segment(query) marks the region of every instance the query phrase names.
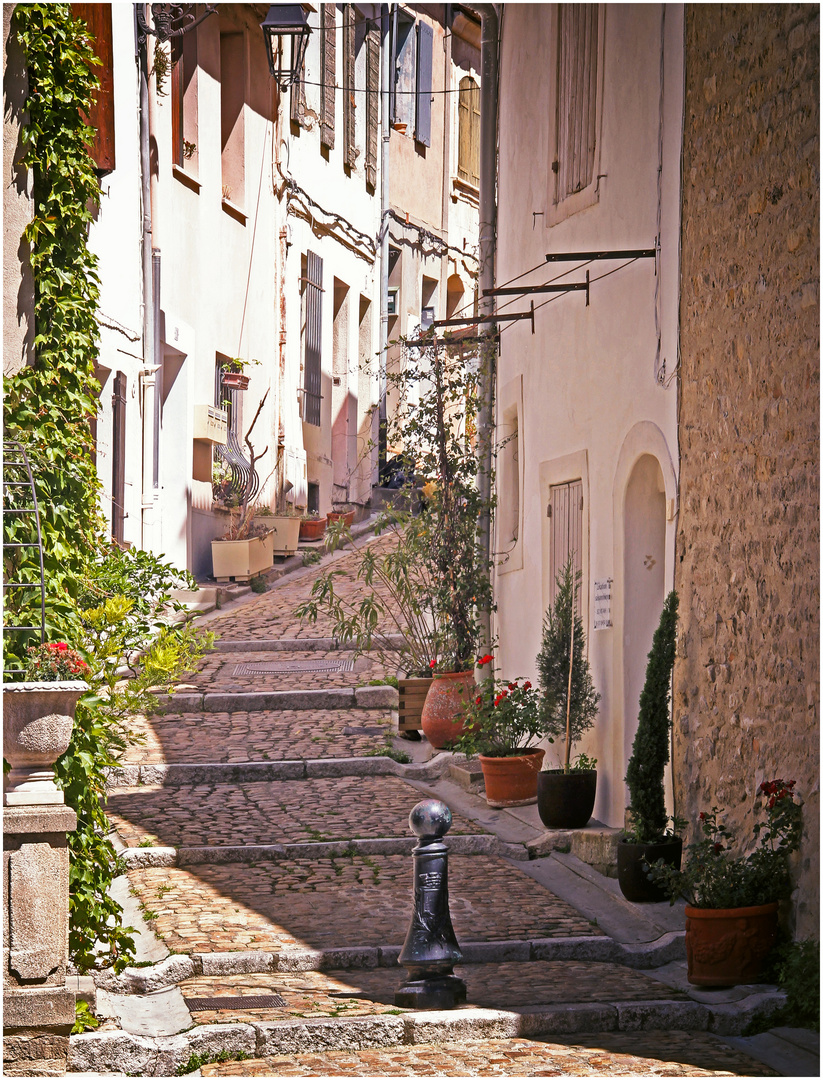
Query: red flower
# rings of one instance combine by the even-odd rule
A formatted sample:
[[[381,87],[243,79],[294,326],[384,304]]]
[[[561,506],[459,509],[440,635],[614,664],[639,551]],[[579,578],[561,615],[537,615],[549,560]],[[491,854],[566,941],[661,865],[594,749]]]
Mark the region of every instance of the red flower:
[[[508,690],[513,690],[517,689],[517,687],[515,683],[509,683],[508,686]]]
[[[532,685],[530,681],[526,681],[523,686],[523,690],[528,690],[532,688]]]
[[[699,821],[704,821],[706,816],[704,812],[700,812],[699,817]]]
[[[715,854],[719,854],[723,849],[722,844],[718,843],[713,844],[713,849]]]
[[[485,666],[493,661],[493,655],[489,654],[486,654],[476,662],[478,666]]]
[[[475,700],[475,704],[480,705],[482,704],[482,696],[478,696]]]
[[[436,666],[437,661],[434,658],[430,663],[429,668],[433,670]]]
[[[63,642],[59,642],[54,646],[56,650],[62,652],[68,650],[68,645]]]
[[[771,809],[774,807],[775,803],[775,798],[777,798],[773,795],[769,798],[768,804],[768,808]]]

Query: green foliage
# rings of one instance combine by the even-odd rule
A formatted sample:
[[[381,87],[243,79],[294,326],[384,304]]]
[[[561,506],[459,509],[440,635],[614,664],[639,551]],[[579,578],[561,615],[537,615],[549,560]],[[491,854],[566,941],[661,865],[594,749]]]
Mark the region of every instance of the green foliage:
[[[565,771],[569,772],[572,747],[593,724],[598,712],[599,693],[595,691],[585,650],[585,638],[582,619],[578,612],[577,598],[582,574],[573,567],[573,552],[557,576],[555,600],[546,613],[543,624],[542,644],[537,659],[541,691],[541,722],[550,742],[563,736],[565,742]],[[572,613],[574,607],[574,632],[572,645]],[[570,654],[571,658],[571,694],[569,690]]]
[[[34,277],[35,363],[5,380],[4,439],[21,441],[32,462],[41,518],[47,600],[46,637],[76,643],[79,629],[74,601],[87,552],[95,548],[100,525],[98,505],[99,485],[93,461],[89,418],[96,414],[99,385],[94,375],[98,333],[95,314],[98,297],[97,261],[87,246],[87,230],[99,201],[99,182],[87,147],[94,133],[84,122],[99,84],[93,68],[97,63],[84,24],[73,18],[69,4],[30,4],[15,7],[12,28],[23,48],[28,70],[28,118],[22,130],[23,165],[31,170],[33,181],[33,217],[24,233]],[[4,595],[8,622],[29,625],[40,620],[36,589],[8,589]],[[40,568],[29,549],[16,549],[3,560],[7,580],[37,582]],[[4,635],[4,667],[20,667],[32,635],[18,633]],[[6,543],[31,541],[31,519],[26,515],[3,515]],[[7,509],[17,505],[14,492],[6,492],[3,499]]]
[[[261,574],[250,578],[249,584],[252,592],[259,594],[265,593],[268,589],[268,583],[266,577]]]
[[[79,1034],[85,1031],[96,1029],[99,1025],[99,1020],[94,1016],[86,1002],[82,1000],[77,1000],[75,1007],[75,1021],[71,1029],[71,1034]]]
[[[377,749],[366,751],[364,756],[371,757],[387,757],[401,764],[407,764],[411,762],[411,757],[404,751],[394,747],[390,736],[388,736],[384,746]]]
[[[320,562],[322,558],[322,553],[316,550],[304,549],[301,554],[303,566],[307,566],[316,564]]]
[[[791,881],[789,856],[799,848],[802,829],[802,806],[794,800],[794,781],[775,780],[761,783],[756,798],[756,807],[765,813],[765,822],[757,822],[751,831],[760,844],[747,855],[738,854],[733,835],[717,817],[723,812],[716,807],[699,815],[703,838],[687,847],[682,870],[665,866],[661,859],[650,868],[648,878],[663,888],[673,904],[681,893],[692,906],[713,909],[755,906],[777,901],[791,894]]]
[[[597,758],[592,758],[581,752],[570,765],[571,771],[592,771],[596,770],[597,764]]]
[[[668,821],[665,805],[664,770],[669,760],[670,702],[670,687],[675,654],[678,596],[673,590],[666,598],[658,627],[655,631],[646,669],[645,684],[640,696],[638,725],[625,779],[629,788],[632,825],[631,839],[636,843],[656,843],[664,837]]]
[[[517,756],[544,735],[540,714],[540,695],[528,680],[517,679],[513,681],[491,678],[483,679],[477,687],[476,695],[465,707],[465,731],[456,744],[456,749],[470,757],[477,754],[495,757]],[[494,662],[490,654],[478,661],[479,667]]]
[[[811,940],[790,943],[781,949],[778,956],[778,984],[787,993],[787,1003],[780,1015],[781,1024],[810,1028],[819,1031],[820,1023],[820,941]]]
[[[222,1062],[247,1060],[251,1056],[243,1051],[232,1051],[224,1050],[216,1053],[200,1055],[192,1052],[187,1062],[177,1067],[174,1075],[181,1076],[197,1071],[202,1065]]]

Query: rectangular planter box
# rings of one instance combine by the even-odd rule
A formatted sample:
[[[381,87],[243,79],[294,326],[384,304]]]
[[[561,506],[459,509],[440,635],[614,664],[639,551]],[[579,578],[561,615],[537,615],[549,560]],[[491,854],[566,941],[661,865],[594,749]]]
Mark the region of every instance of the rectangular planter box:
[[[399,706],[398,715],[398,731],[421,730],[421,714],[428,690],[432,683],[431,678],[398,679]]]
[[[292,555],[296,553],[298,546],[301,518],[293,516],[275,516],[265,518],[272,530],[273,555]]]
[[[273,565],[273,535],[271,531],[266,534],[241,540],[212,540],[213,575],[219,581],[227,581],[233,578],[238,581],[246,581],[267,569]]]

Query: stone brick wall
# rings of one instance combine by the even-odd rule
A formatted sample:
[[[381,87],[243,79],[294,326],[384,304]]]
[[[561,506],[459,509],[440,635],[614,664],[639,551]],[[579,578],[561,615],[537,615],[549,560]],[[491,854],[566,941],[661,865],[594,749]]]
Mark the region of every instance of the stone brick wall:
[[[815,5],[689,5],[686,11],[681,324],[680,495],[676,581],[682,616],[674,678],[675,769],[678,812],[693,822],[700,808],[727,807],[729,823],[750,836],[752,798],[762,778],[795,779],[807,805],[794,908],[797,936],[818,935],[819,900],[819,494],[819,8]]]

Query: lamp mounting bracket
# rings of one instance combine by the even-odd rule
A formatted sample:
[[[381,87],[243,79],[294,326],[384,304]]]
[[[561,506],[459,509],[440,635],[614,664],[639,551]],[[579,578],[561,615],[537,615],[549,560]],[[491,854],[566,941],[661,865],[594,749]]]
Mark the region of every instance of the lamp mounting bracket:
[[[205,20],[210,15],[217,12],[216,4],[206,4],[203,12],[198,17],[194,13],[196,5],[190,4],[154,3],[150,5],[154,26],[149,26],[145,19],[141,5],[136,5],[136,17],[138,28],[138,42],[141,46],[146,42],[148,35],[154,35],[160,43],[182,36]]]

